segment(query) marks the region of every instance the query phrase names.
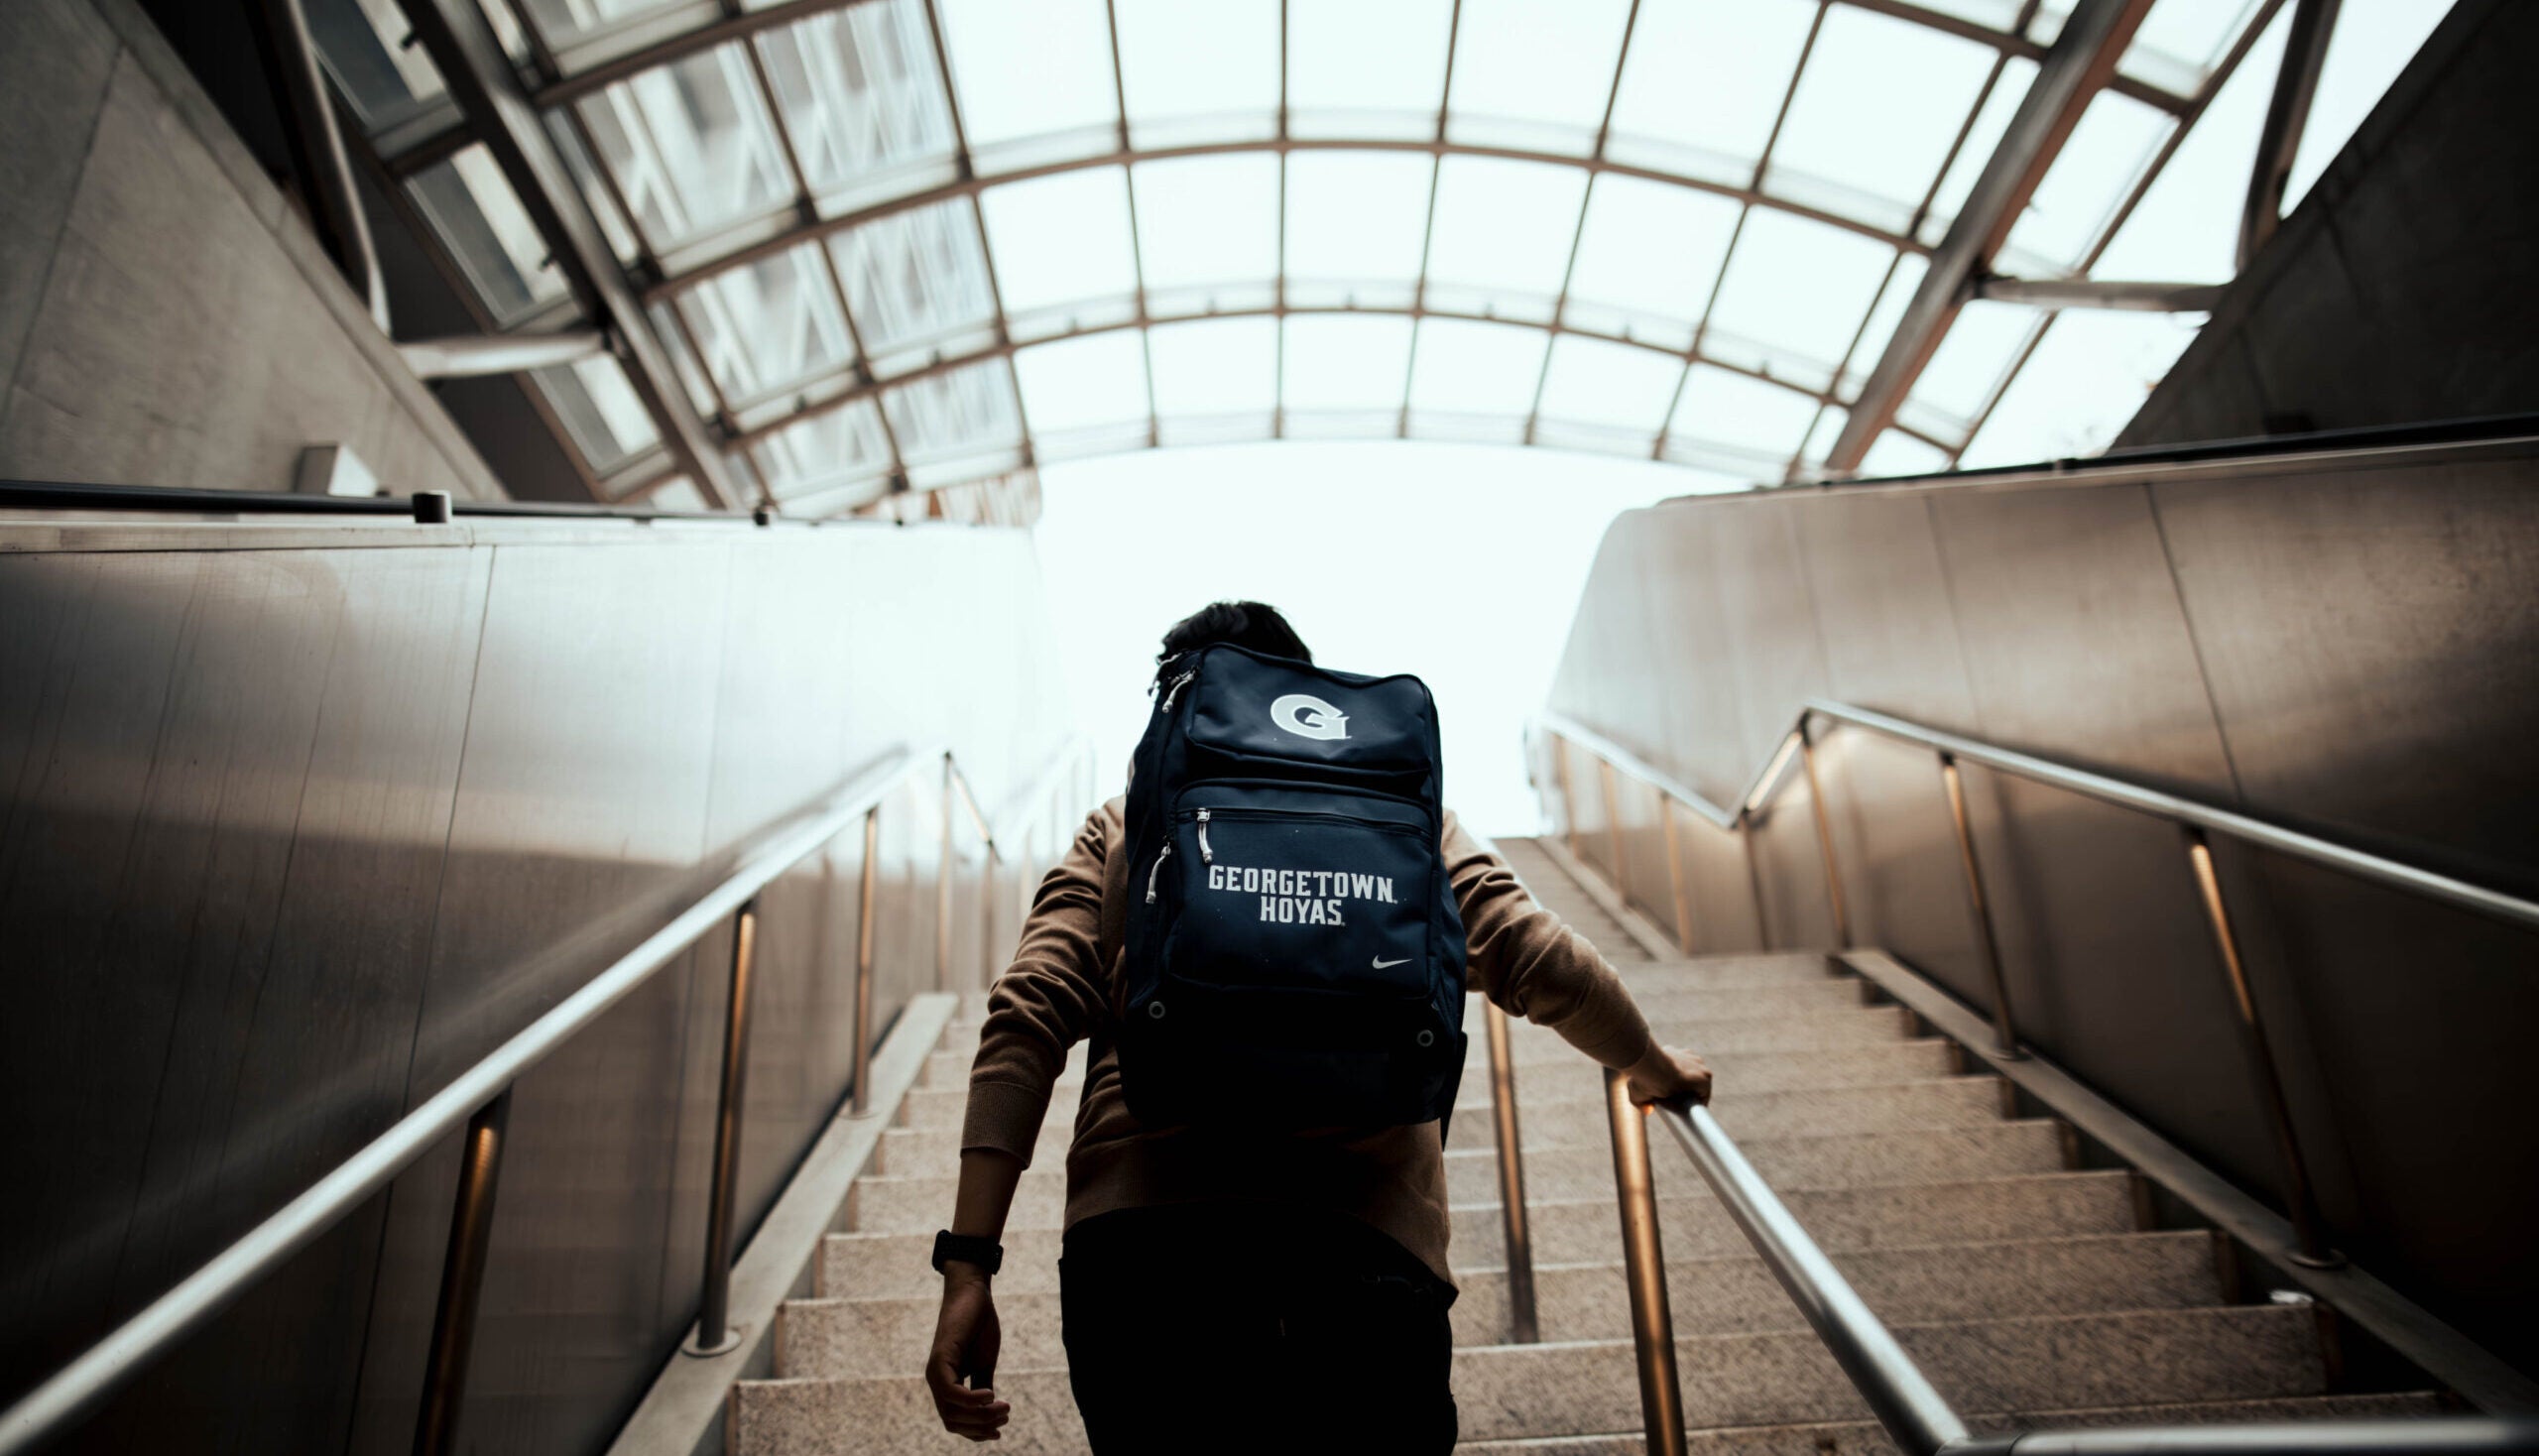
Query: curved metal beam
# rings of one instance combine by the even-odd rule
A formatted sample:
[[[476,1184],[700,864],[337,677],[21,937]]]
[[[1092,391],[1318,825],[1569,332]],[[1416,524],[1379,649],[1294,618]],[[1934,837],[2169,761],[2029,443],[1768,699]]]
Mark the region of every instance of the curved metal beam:
[[[1927,255],[1934,250],[1919,241],[1823,209],[1767,195],[1756,186],[1731,184],[1601,158],[1432,139],[1294,137],[1138,149],[1123,149],[987,176],[970,176],[831,217],[808,220],[648,286],[643,296],[648,304],[661,302],[713,277],[781,254],[804,243],[843,233],[881,218],[950,200],[973,198],[991,187],[1083,171],[1198,157],[1336,151],[1410,153],[1438,158],[1470,157],[1537,163],[1684,187],[1812,220],[1869,238],[1901,251]]]
[[[802,422],[869,401],[907,383],[1009,358],[1023,349],[1128,330],[1231,319],[1325,315],[1446,319],[1499,324],[1559,335],[1564,333],[1646,350],[1683,363],[1710,365],[1790,391],[1819,404],[1837,403],[1828,392],[1808,389],[1748,364],[1654,343],[1634,336],[1556,322],[1545,323],[1416,303],[1406,306],[1274,304],[1155,318],[1126,318],[1079,327],[1048,336],[1020,341],[1007,340],[962,354],[937,357],[919,368],[869,382],[851,365],[785,392],[798,396],[842,380],[860,381],[845,390],[808,403],[777,420],[733,434],[726,441],[727,449],[748,449]],[[1958,447],[1905,426],[1898,426],[1942,452]]]

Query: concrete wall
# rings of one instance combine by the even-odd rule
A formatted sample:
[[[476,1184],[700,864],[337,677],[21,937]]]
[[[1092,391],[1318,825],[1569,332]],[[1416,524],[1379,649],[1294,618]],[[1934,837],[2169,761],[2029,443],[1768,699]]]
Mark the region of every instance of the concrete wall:
[[[303,445],[346,442],[397,492],[444,489],[463,499],[503,499],[503,487],[423,384],[406,369],[301,219],[132,0],[5,0],[0,11],[0,478],[287,491]]]
[[[1040,775],[1069,731],[1028,534],[966,527],[192,526],[0,527],[0,1090],[16,1196],[0,1200],[0,1403],[31,1387],[695,900],[759,832],[815,803],[899,746],[950,742],[992,814]],[[729,951],[729,928],[712,931],[518,1084],[462,1436],[464,1450],[541,1455],[601,1450],[695,1314]],[[410,1448],[458,1162],[455,1136],[99,1411],[66,1451],[402,1452]],[[862,835],[852,829],[764,892],[739,1219],[757,1220],[849,1086]],[[931,765],[883,809],[874,1033],[934,976],[939,780]],[[1022,890],[1073,835],[1079,802],[1011,847],[989,926],[973,899],[981,858],[958,839],[951,963],[963,980],[1017,932]]]
[[[2529,80],[2539,61],[2539,7],[2510,0],[2462,0],[2431,37],[2117,439],[2123,447],[2539,412],[2539,90]]]
[[[2361,453],[2334,463],[2084,468],[2067,475],[1694,498],[1625,515],[1606,535],[1555,681],[1552,703],[1718,801],[1734,803],[1810,696],[1858,705],[2234,807],[2526,897],[2539,896],[2539,778],[2527,751],[2539,686],[2539,450],[2522,443]],[[2539,1138],[2526,1115],[2528,1045],[2539,1029],[2539,936],[2220,840],[2216,852],[2330,1222],[2355,1259],[2529,1369],[2539,1369],[2538,1276],[2522,1232],[2539,1222]],[[1968,766],[1966,788],[2020,1034],[2154,1128],[2262,1197],[2282,1185],[2177,829],[2164,821]],[[1817,757],[1856,943],[1889,948],[1979,1008],[1993,1005],[1934,756],[1859,729],[1828,729]],[[1677,815],[1689,943],[1702,952],[1836,944],[1806,780],[1795,777],[1746,846],[1689,813]],[[1675,918],[1657,800],[1626,780],[1617,784],[1615,837],[1593,762],[1576,753],[1540,781],[1555,793],[1566,779],[1583,851],[1602,863],[1619,837],[1635,901],[1663,924]]]

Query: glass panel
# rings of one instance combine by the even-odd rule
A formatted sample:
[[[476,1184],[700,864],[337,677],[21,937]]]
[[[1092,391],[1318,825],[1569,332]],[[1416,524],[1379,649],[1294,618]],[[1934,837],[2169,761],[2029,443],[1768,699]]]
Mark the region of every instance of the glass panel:
[[[1858,386],[1881,356],[1927,271],[1927,262],[1919,255],[1899,254],[1893,271],[1871,311],[1852,350],[1843,385],[1844,395],[1856,398]]]
[[[1613,117],[1614,137],[1607,150],[1614,158],[1743,186],[1751,181],[1819,7],[1807,0],[1677,0],[1642,4]]]
[[[563,277],[547,260],[547,248],[484,146],[475,144],[418,175],[409,185],[417,202],[498,324],[507,324],[567,292]]]
[[[867,349],[878,354],[909,342],[992,320],[996,308],[987,276],[987,262],[970,202],[956,199],[880,218],[832,239],[830,246]]]
[[[1882,282],[1892,251],[1882,244],[1834,227],[1757,207],[1751,211],[1725,273],[1713,319],[1714,332],[1742,337],[1774,352],[1786,352],[1829,366],[1847,351]]]
[[[1967,466],[2010,464],[2097,453],[2113,441],[2198,331],[2197,315],[2182,316],[2103,310],[2072,310],[2059,314],[1962,458]]]
[[[2113,91],[2103,91],[2094,98],[2008,237],[2005,251],[2026,256],[2001,268],[2005,274],[2028,270],[2071,272],[2104,230],[2115,208],[2141,175],[2174,122],[2164,114]]]
[[[1133,145],[1273,136],[1279,88],[1278,14],[1275,0],[1212,0],[1201,6],[1182,0],[1116,0],[1122,69]]]
[[[2267,28],[2174,153],[2090,272],[2100,278],[2194,282],[2226,282],[2236,275],[2241,201],[2291,17],[2288,9]]]
[[[2451,7],[2449,0],[2343,0],[2282,204],[2287,215],[2311,187]]]
[[[1452,73],[1448,135],[1453,140],[1588,153],[1613,91],[1629,0],[1464,0]]]
[[[1148,417],[1147,374],[1141,333],[1131,329],[1023,349],[1014,356],[1026,419],[1033,432],[1043,433]]]
[[[1334,315],[1304,315],[1286,319],[1283,363],[1284,407],[1289,411],[1397,408],[1402,405],[1412,326],[1404,319]]]
[[[1290,278],[1351,282],[1415,278],[1419,267],[1434,162],[1424,157],[1388,153],[1300,152],[1288,157],[1286,180],[1286,271]]]
[[[1522,417],[1531,410],[1550,335],[1537,328],[1429,317],[1420,324],[1408,402],[1413,410]]]
[[[2018,14],[2023,7],[2023,0],[1918,0],[1925,8],[1971,21],[2006,35],[2014,32]]]
[[[1494,292],[1525,292],[1549,298],[1559,291],[1583,201],[1586,174],[1571,167],[1458,156],[1441,161],[1430,256],[1431,285],[1463,286]]]
[[[1699,320],[1720,272],[1740,209],[1732,200],[1684,187],[1614,175],[1599,176],[1591,191],[1571,287],[1573,300],[1599,301],[1620,307],[1690,321]]]
[[[1169,418],[1257,411],[1266,416],[1276,399],[1278,324],[1270,319],[1224,319],[1158,326],[1149,331],[1149,342],[1157,409]]]
[[[2038,308],[2024,304],[1979,300],[1965,303],[1910,392],[1913,402],[1945,415],[1960,429],[1947,437],[1956,438],[1981,410],[2040,316]]]
[[[1945,234],[2001,138],[2035,76],[2035,63],[2022,60],[2006,61],[1934,195],[1918,235],[1921,242],[1935,246]]]
[[[698,415],[711,418],[718,409],[718,403],[700,363],[687,342],[672,305],[657,303],[646,309],[656,335],[670,358],[681,385]]]
[[[523,8],[549,45],[560,47],[592,34],[603,32],[625,22],[668,7],[680,0],[523,0]]]
[[[1278,159],[1271,155],[1198,158],[1141,165],[1133,173],[1141,255],[1148,289],[1161,290],[1275,277],[1278,265],[1277,208]]]
[[[735,44],[643,72],[580,104],[594,144],[656,250],[669,249],[737,219],[778,206],[789,188],[779,141],[745,55]]]
[[[1891,428],[1882,432],[1866,453],[1860,473],[1865,478],[1912,476],[1937,473],[1949,469],[1949,457],[1943,452],[1899,430]]]
[[[1996,58],[1993,48],[1949,36],[1922,25],[1843,6],[1829,8],[1775,148],[1764,185],[1768,191],[1901,232],[1934,182]]]
[[[1798,452],[1818,415],[1818,402],[1809,396],[1706,363],[1693,366],[1667,426],[1671,433],[1750,452],[1759,460],[1782,461]]]
[[[702,493],[692,480],[683,476],[671,480],[651,492],[638,504],[641,509],[665,512],[704,512],[708,509]]]
[[[399,44],[411,31],[396,0],[305,0],[307,26],[327,70],[372,135],[408,119],[446,94],[441,78],[422,47]]]
[[[989,248],[1008,312],[1020,313],[1057,303],[1135,293],[1136,281],[1125,168],[1104,168],[994,187],[981,194]]]
[[[1820,465],[1831,452],[1849,419],[1849,411],[1839,406],[1830,406],[1825,409],[1808,434],[1802,455],[1807,462]]]
[[[2190,95],[2197,91],[2261,6],[2259,0],[2157,0],[2119,61],[2119,69],[2128,75],[2180,95]]]
[[[1360,0],[1288,0],[1288,98],[1291,133],[1298,136],[1433,137],[1442,100],[1450,20],[1450,0],[1397,0],[1371,6]]]
[[[1544,381],[1540,412],[1544,418],[1647,430],[1652,438],[1666,417],[1684,373],[1682,361],[1648,349],[1563,334],[1554,340]]]
[[[774,94],[811,186],[821,190],[915,159],[948,156],[954,144],[948,104],[941,85],[923,9],[918,0],[883,0],[817,15],[766,35],[758,41]]]
[[[536,371],[531,375],[562,422],[586,462],[596,472],[607,472],[657,441],[658,431],[615,357],[603,355]]]
[[[1119,123],[1106,14],[1101,0],[942,0],[940,13],[950,53],[951,67],[969,143],[974,150],[1014,139]]]
[[[1021,439],[1022,425],[1012,386],[1012,372],[1003,360],[992,360],[913,380],[885,393],[884,404],[905,458],[910,462],[929,461],[1013,444]]]
[[[596,162],[581,140],[574,111],[559,109],[545,114],[546,131],[561,157],[575,186],[597,218],[614,257],[631,268],[644,255],[643,244],[623,210],[619,208]]]
[[[778,500],[790,499],[852,481],[881,479],[890,469],[888,446],[877,405],[864,401],[803,419],[764,440],[751,454]]]
[[[727,399],[738,402],[756,399],[848,363],[854,355],[831,282],[813,243],[725,272],[681,296],[677,303],[710,371]]]

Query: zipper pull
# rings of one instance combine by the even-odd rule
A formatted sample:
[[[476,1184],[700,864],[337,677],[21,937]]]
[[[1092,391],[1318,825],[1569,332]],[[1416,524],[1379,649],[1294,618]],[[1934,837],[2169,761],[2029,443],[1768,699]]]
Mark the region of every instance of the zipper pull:
[[[1196,668],[1183,671],[1172,680],[1160,704],[1160,710],[1169,712],[1179,692],[1196,674]]]
[[[1207,829],[1211,813],[1211,809],[1203,807],[1197,810],[1196,816],[1198,845],[1201,851],[1203,863],[1213,864],[1213,854],[1209,843]]]
[[[1165,861],[1169,858],[1172,847],[1167,839],[1151,868],[1146,892],[1146,903],[1152,904],[1157,901],[1157,884],[1160,871]]]

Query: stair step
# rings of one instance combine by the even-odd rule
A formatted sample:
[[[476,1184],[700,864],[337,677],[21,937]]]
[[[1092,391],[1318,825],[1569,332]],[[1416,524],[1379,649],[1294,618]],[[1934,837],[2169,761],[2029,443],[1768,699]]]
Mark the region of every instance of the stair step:
[[[2079,1428],[2136,1425],[2205,1425],[2389,1418],[2425,1418],[2454,1413],[2436,1392],[2416,1392],[2379,1395],[2331,1395],[2096,1407],[2026,1412],[1960,1412],[1971,1428],[1980,1433],[2016,1429]],[[1698,1456],[1896,1456],[1897,1449],[1878,1426],[1866,1422],[1718,1427],[1687,1431],[1687,1449]],[[1634,1430],[1602,1435],[1534,1437],[1460,1442],[1455,1450],[1475,1456],[1645,1456],[1645,1435]]]
[[[1996,1242],[2132,1231],[2132,1211],[2127,1174],[2080,1172],[1903,1185],[1786,1191],[1785,1202],[1829,1252],[1960,1242]],[[824,1241],[816,1291],[825,1297],[915,1297],[940,1290],[930,1265],[931,1231],[835,1234]],[[1539,1265],[1594,1263],[1619,1257],[1619,1224],[1611,1196],[1598,1200],[1530,1200],[1535,1261]],[[1669,1260],[1743,1255],[1749,1245],[1708,1192],[1688,1192],[1659,1199],[1663,1245]],[[1060,1235],[1056,1219],[1027,1224],[1019,1218],[1009,1222],[1000,1291],[1054,1290]],[[1493,1203],[1452,1208],[1451,1260],[1458,1271],[1505,1267],[1499,1210]]]
[[[1897,1006],[1850,1007],[1797,1015],[1702,1019],[1662,1016],[1650,1020],[1652,1031],[1666,1044],[1690,1046],[1702,1052],[1792,1051],[1886,1042],[1912,1037],[1917,1031],[1908,1012]],[[1511,1046],[1517,1049],[1520,1063],[1528,1042],[1560,1048],[1563,1056],[1579,1055],[1554,1030],[1518,1020],[1511,1029]],[[982,1023],[973,1018],[950,1025],[945,1031],[946,1045],[976,1047]],[[1467,1036],[1479,1036],[1478,1023],[1467,1026]]]
[[[2311,1315],[2307,1310],[2255,1306],[2048,1316],[1897,1328],[1898,1339],[1952,1401],[1963,1409],[2044,1409],[2313,1395],[2325,1386]],[[1453,1379],[1464,1434],[1476,1440],[1629,1429],[1639,1417],[1634,1366],[1629,1341],[1581,1341],[1554,1344],[1466,1348],[1456,1352]],[[1811,1333],[1685,1336],[1676,1345],[1688,1424],[1707,1427],[1862,1420],[1866,1413],[1859,1396]],[[745,1456],[794,1456],[893,1449],[945,1439],[921,1379],[912,1374],[867,1379],[743,1382],[734,1395],[734,1446]],[[996,1384],[1015,1413],[999,1444],[1012,1456],[1086,1450],[1063,1370],[1004,1365]]]
[[[1836,1261],[1874,1311],[1892,1323],[1922,1323],[2012,1315],[2191,1307],[2220,1300],[2210,1240],[2201,1233],[2110,1236],[1855,1252]],[[778,1369],[787,1378],[841,1379],[904,1375],[918,1369],[932,1331],[940,1299],[926,1297],[810,1300],[787,1303],[783,1318]],[[1669,1262],[1670,1300],[1678,1329],[1719,1335],[1805,1329],[1804,1319],[1758,1259],[1750,1257]],[[1539,1327],[1544,1341],[1629,1338],[1631,1325],[1622,1265],[1617,1262],[1540,1267],[1535,1274]],[[1055,1291],[1017,1293],[999,1289],[1004,1365],[1017,1370],[1064,1364]],[[1467,1275],[1452,1314],[1457,1345],[1496,1345],[1507,1338],[1506,1275],[1492,1273]]]
[[[1993,1123],[2001,1120],[2000,1082],[1984,1075],[1872,1087],[1814,1088],[1722,1097],[1713,1108],[1721,1127],[1738,1140],[1816,1134],[1885,1132]],[[1525,1151],[1553,1147],[1610,1146],[1609,1110],[1601,1091],[1594,1098],[1528,1096],[1519,1089],[1519,1132]],[[1490,1149],[1495,1143],[1495,1128],[1484,1107],[1454,1118],[1445,1140],[1448,1151]]]
[[[1742,1150],[1776,1188],[1817,1188],[1924,1181],[1952,1181],[2059,1171],[2065,1164],[2055,1125],[2047,1120],[1891,1132],[1761,1138],[1740,1142]],[[945,1133],[899,1131],[885,1134],[879,1169],[856,1182],[848,1227],[864,1232],[929,1231],[949,1216],[957,1174],[957,1140]],[[1609,1145],[1528,1149],[1523,1169],[1528,1203],[1611,1197],[1614,1177]],[[1017,1224],[1054,1221],[1063,1204],[1065,1128],[1045,1133],[1018,1189],[1012,1217]],[[1456,1150],[1446,1153],[1447,1197],[1452,1204],[1494,1204],[1498,1197],[1497,1153],[1488,1147]],[[1693,1191],[1702,1186],[1699,1176],[1681,1156],[1661,1155],[1653,1160],[1660,1190]]]
[[[1749,1092],[1926,1080],[1954,1075],[1960,1068],[1951,1044],[1940,1037],[1908,1040],[1887,1039],[1800,1050],[1736,1051],[1701,1048],[1723,1085]],[[1601,1082],[1601,1067],[1555,1036],[1547,1039],[1517,1038],[1511,1046],[1521,1098],[1527,1099],[1567,1078],[1584,1081],[1589,1096]],[[920,1086],[932,1091],[965,1088],[977,1047],[975,1029],[965,1044],[931,1053]],[[1486,1040],[1476,1017],[1467,1021],[1469,1043],[1461,1103],[1486,1102],[1489,1088]],[[1054,1086],[1071,1104],[1084,1076],[1084,1043],[1079,1043]]]

